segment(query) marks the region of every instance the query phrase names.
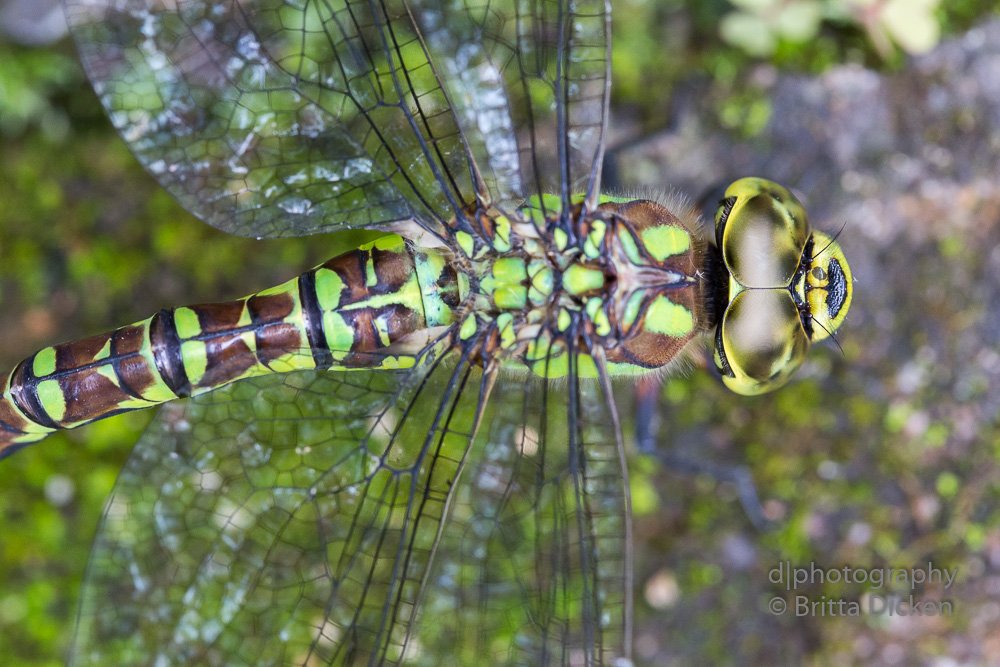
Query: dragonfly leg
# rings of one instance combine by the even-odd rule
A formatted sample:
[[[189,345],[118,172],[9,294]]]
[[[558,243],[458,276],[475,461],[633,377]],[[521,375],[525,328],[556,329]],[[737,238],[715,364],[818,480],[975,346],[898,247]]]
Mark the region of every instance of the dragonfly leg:
[[[636,388],[635,438],[638,451],[644,455],[655,457],[666,469],[688,475],[706,475],[720,483],[729,483],[734,486],[741,504],[747,517],[758,530],[765,531],[773,528],[773,523],[766,517],[751,473],[745,465],[721,464],[664,450],[659,444],[658,439],[660,423],[659,400],[661,381],[656,378],[642,378]]]

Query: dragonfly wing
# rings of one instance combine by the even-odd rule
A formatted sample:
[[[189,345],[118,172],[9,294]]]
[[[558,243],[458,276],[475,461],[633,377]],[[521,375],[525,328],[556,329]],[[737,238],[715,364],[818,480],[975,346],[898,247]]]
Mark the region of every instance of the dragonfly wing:
[[[182,664],[237,665],[473,664],[487,654],[494,664],[523,665],[609,664],[628,653],[629,597],[626,480],[606,400],[595,383],[502,383],[487,404],[490,382],[456,350],[446,359],[429,359],[411,371],[304,372],[245,380],[187,402],[167,405],[137,446],[110,499],[88,570],[74,653],[76,665]]]
[[[525,387],[524,378],[495,387],[452,510],[424,599],[416,640],[427,664],[564,665],[598,665],[629,664],[631,589],[627,479],[605,396],[596,382],[545,383],[534,379]]]
[[[509,0],[479,3],[466,0],[415,1],[435,64],[459,112],[458,117],[471,141],[479,163],[495,180],[486,179],[501,198],[547,193],[563,194],[563,211],[569,211],[568,200],[572,194],[588,193],[592,209],[599,193],[610,92],[610,1],[602,0],[553,1]]]
[[[594,208],[599,191],[610,96],[610,51],[611,9],[609,0],[552,1],[510,0],[496,3],[457,3],[452,13],[465,13],[475,24],[481,51],[474,61],[481,69],[487,64],[501,74],[517,139],[524,196],[549,192],[563,195],[563,211],[569,211],[569,196],[585,192]],[[468,56],[468,49],[457,52]]]
[[[145,167],[190,211],[220,229],[244,236],[296,236],[353,227],[374,227],[411,217],[435,233],[480,193],[475,167],[455,115],[422,41],[415,17],[403,1],[289,2],[282,0],[189,0],[181,3],[146,0],[67,0],[67,13],[85,67],[114,124]]]
[[[492,33],[488,22],[491,16],[509,14],[513,8],[512,3],[506,2],[475,6],[463,0],[416,0],[410,5],[418,22],[437,75],[447,93],[470,150],[480,170],[479,175],[492,201],[500,202],[518,202],[526,196],[521,171],[519,150],[509,99],[506,92],[508,82],[502,62],[495,62],[488,48],[499,36]]]
[[[456,478],[462,467],[488,383],[465,359],[431,359],[407,372],[305,372],[245,380],[185,403],[167,405],[137,446],[110,499],[89,566],[74,654],[75,665],[175,664],[222,665],[399,664]]]

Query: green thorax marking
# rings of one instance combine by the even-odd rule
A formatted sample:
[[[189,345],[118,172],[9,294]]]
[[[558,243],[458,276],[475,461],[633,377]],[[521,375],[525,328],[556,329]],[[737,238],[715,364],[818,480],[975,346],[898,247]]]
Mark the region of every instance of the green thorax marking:
[[[462,323],[460,338],[466,341],[484,326],[497,326],[507,368],[526,370],[541,377],[560,378],[569,373],[568,336],[583,333],[604,348],[609,370],[613,375],[631,375],[648,372],[669,362],[705,327],[704,289],[696,275],[700,256],[690,232],[677,217],[655,202],[610,196],[601,197],[601,208],[590,216],[574,221],[578,244],[570,248],[569,237],[558,225],[562,198],[548,194],[528,198],[513,217],[510,252],[489,254],[474,264],[478,299],[474,311]],[[577,373],[582,377],[596,377],[596,366],[589,354],[577,353]],[[571,199],[574,208],[583,202],[582,194]]]

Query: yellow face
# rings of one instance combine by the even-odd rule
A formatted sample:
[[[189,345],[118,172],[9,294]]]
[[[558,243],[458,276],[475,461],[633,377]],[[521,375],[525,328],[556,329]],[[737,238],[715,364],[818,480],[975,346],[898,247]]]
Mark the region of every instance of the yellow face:
[[[728,187],[715,216],[716,239],[728,276],[727,302],[717,327],[714,354],[715,363],[727,387],[739,394],[754,396],[781,387],[801,364],[811,343],[827,338],[844,320],[849,309],[853,290],[850,268],[839,245],[828,235],[811,230],[804,208],[789,190],[773,182],[758,178],[742,178]]]

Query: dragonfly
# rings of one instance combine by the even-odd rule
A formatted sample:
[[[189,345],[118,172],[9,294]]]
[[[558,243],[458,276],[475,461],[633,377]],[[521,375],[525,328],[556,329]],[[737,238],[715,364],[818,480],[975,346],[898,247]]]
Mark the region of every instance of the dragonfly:
[[[85,69],[112,122],[145,168],[196,217],[228,233],[261,238],[377,231],[382,235],[286,282],[233,301],[163,309],[144,321],[37,351],[0,379],[0,457],[52,434],[129,410],[164,405],[123,468],[107,506],[89,564],[72,658],[74,664],[337,665],[437,664],[631,665],[632,545],[628,467],[617,398],[624,386],[671,372],[708,344],[723,383],[738,394],[756,395],[785,385],[814,343],[832,336],[847,316],[852,296],[851,270],[836,239],[814,228],[791,190],[763,178],[745,177],[728,186],[715,213],[713,240],[701,237],[696,213],[677,196],[623,197],[601,190],[610,98],[610,1],[491,2],[244,0],[239,2],[67,0],[67,14]]]

